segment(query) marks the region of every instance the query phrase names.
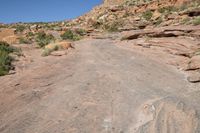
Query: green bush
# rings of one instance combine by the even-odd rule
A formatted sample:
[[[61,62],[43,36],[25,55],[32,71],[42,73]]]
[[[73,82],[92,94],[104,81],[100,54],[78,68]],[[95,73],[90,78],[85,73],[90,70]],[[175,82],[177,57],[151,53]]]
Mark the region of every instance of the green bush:
[[[28,32],[27,36],[29,37],[33,37],[34,35],[34,33],[32,32]]]
[[[14,59],[10,56],[8,55],[11,53],[17,51],[16,49],[10,46],[9,45],[8,43],[4,42],[0,42],[0,76],[2,76],[8,74],[9,70],[13,68],[12,64],[11,63],[13,60]]]
[[[65,30],[65,33],[61,35],[61,38],[64,40],[71,40],[75,41],[80,40],[80,36],[72,31],[71,30],[67,30],[66,32]]]
[[[47,34],[44,32],[39,32],[36,37],[36,39],[35,39],[37,43],[41,48],[45,46],[54,41],[55,41],[55,39],[53,35]]]
[[[193,25],[200,25],[200,17],[196,17],[193,21]]]
[[[142,16],[145,20],[149,21],[152,17],[153,15],[152,11],[148,10],[149,11],[143,12]]]
[[[8,53],[17,52],[17,49],[12,47],[6,42],[4,42],[0,41],[0,51],[4,51]]]

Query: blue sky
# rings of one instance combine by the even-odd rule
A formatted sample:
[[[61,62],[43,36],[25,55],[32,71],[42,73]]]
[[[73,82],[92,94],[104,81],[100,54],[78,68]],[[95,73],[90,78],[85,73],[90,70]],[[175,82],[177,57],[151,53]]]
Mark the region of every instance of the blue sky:
[[[6,23],[21,22],[43,22],[56,21],[74,18],[83,14],[89,11],[95,6],[103,2],[101,1],[103,0],[0,0],[0,22]]]

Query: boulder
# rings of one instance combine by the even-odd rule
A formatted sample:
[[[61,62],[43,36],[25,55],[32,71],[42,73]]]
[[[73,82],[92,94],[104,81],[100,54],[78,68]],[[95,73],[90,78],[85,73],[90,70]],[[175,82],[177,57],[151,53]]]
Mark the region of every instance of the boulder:
[[[197,56],[193,56],[188,63],[186,70],[195,70],[200,69],[200,55],[195,55]]]
[[[195,74],[191,74],[187,79],[189,82],[194,83],[200,82],[200,73],[193,73]]]
[[[185,34],[185,32],[184,31],[173,29],[175,30],[170,29],[172,30],[161,28],[159,30],[159,28],[157,29],[136,30],[125,32],[121,33],[123,34],[122,40],[127,40],[136,39],[140,37],[146,36],[158,38],[163,37],[171,37],[184,36]]]
[[[58,45],[63,49],[65,49],[74,48],[73,43],[68,41],[61,41],[63,42],[59,42]]]

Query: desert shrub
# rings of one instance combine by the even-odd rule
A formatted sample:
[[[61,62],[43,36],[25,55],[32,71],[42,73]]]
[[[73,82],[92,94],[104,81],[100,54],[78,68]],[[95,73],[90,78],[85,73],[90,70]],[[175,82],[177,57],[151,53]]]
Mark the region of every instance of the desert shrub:
[[[31,42],[29,39],[22,37],[19,38],[19,43],[22,44],[30,44]]]
[[[156,26],[160,25],[163,21],[162,17],[160,17],[156,20],[155,25]]]
[[[159,14],[160,12],[161,14],[165,12],[165,8],[159,8],[158,10]]]
[[[52,45],[54,46],[50,48],[44,48],[43,53],[42,51],[42,56],[47,56],[51,54],[51,52],[59,50],[59,46],[55,44],[56,45]]]
[[[55,41],[55,40],[54,36],[50,34],[46,34],[45,32],[39,32],[36,37],[36,39],[35,39],[37,43],[41,48],[45,46],[54,41]]]
[[[103,29],[106,31],[111,32],[115,32],[119,31],[119,28],[122,27],[123,23],[122,21],[113,21],[115,22],[105,24],[103,25]]]
[[[147,19],[147,21],[151,19],[153,15],[152,11],[148,10],[149,11],[143,12],[142,16],[146,21]]]
[[[193,25],[200,25],[200,17],[196,17],[193,21]]]
[[[190,24],[190,18],[188,17],[189,18],[185,18],[181,20],[181,24]]]
[[[0,51],[6,51],[8,53],[17,52],[17,49],[13,47],[12,47],[6,42],[4,42],[0,41]]]
[[[117,32],[118,30],[118,25],[113,23],[114,24],[105,24],[103,28],[105,28],[103,29],[109,32]]]
[[[183,11],[187,9],[188,9],[188,4],[185,4],[185,3],[181,5],[179,9],[179,11]]]
[[[13,52],[16,52],[17,50],[9,45],[8,43],[4,42],[0,42],[0,76],[2,76],[8,74],[9,70],[13,68],[12,64],[11,64],[13,60],[13,59],[9,54]]]
[[[158,9],[158,12],[162,13],[163,15],[163,13],[168,14],[173,12],[178,11],[178,8],[177,8],[173,6],[166,6],[168,7],[163,7]]]
[[[8,25],[1,25],[0,23],[0,28],[8,28]]]
[[[65,31],[65,33],[61,35],[61,38],[64,40],[71,40],[75,41],[80,40],[80,36],[72,31],[73,30],[69,30]]]
[[[173,6],[167,6],[166,9],[167,12],[174,12],[178,11],[178,8]]]
[[[32,32],[28,32],[27,36],[29,37],[33,37],[34,35],[34,33]]]
[[[126,0],[125,3],[125,5],[132,6],[137,5],[138,4],[138,0]]]
[[[191,7],[194,7],[195,8],[200,6],[200,1],[198,0],[193,0],[195,1],[190,1],[192,2],[188,5]]]
[[[98,29],[103,25],[101,24],[103,23],[99,22],[96,21],[92,23],[92,27],[96,28],[94,29]]]
[[[75,31],[78,35],[83,36],[87,33],[84,29],[78,29]]]
[[[124,4],[129,6],[133,6],[142,4],[151,2],[153,0],[126,0]]]
[[[26,28],[26,26],[22,25],[18,25],[13,28],[16,28],[16,32],[19,33],[20,31],[20,33],[24,31]]]

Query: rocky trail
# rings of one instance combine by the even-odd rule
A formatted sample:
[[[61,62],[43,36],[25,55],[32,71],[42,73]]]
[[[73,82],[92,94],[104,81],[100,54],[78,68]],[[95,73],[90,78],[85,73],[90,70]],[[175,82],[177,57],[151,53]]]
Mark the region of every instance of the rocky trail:
[[[196,133],[200,132],[199,116],[200,110],[200,84],[192,84],[187,81],[185,75],[174,67],[161,63],[130,49],[123,48],[115,44],[114,40],[104,39],[86,39],[75,43],[75,50],[71,50],[66,56],[56,57],[55,56],[41,57],[38,49],[32,50],[26,49],[25,54],[27,60],[25,64],[21,59],[18,63],[17,74],[0,77],[0,133],[163,133],[167,132],[172,133]]]

